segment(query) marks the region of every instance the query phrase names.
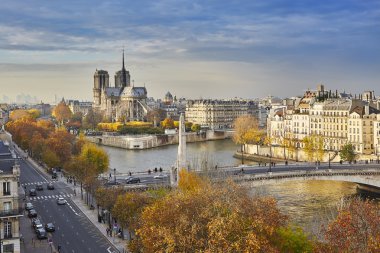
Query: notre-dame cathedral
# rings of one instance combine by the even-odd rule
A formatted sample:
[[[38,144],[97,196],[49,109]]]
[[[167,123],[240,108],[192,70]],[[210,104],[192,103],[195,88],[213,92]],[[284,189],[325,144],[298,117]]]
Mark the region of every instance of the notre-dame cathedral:
[[[123,51],[122,69],[115,74],[115,84],[112,88],[110,85],[108,72],[104,70],[96,70],[94,76],[94,84],[93,93],[94,99],[93,104],[93,108],[103,113],[110,121],[143,121],[148,111],[148,107],[146,103],[147,91],[145,87],[134,87],[134,83],[131,87],[130,78],[130,73],[125,69],[124,60],[124,53]]]

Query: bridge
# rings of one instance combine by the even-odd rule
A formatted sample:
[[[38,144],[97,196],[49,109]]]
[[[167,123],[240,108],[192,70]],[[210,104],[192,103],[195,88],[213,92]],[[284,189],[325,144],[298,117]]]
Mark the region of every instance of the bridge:
[[[325,180],[351,182],[358,184],[360,188],[370,191],[380,193],[380,165],[376,164],[362,165],[356,166],[352,165],[348,166],[338,166],[334,168],[322,167],[318,169],[315,167],[302,167],[298,168],[290,167],[289,170],[284,170],[284,167],[279,168],[279,170],[270,172],[266,169],[262,169],[261,172],[256,169],[252,170],[246,169],[243,174],[241,171],[234,176],[233,179],[237,183],[253,187],[268,184],[272,184],[281,183],[289,181],[312,180]]]

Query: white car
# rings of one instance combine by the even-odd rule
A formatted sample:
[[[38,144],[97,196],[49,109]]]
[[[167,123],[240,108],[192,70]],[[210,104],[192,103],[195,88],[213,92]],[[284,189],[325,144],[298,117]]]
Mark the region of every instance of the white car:
[[[63,198],[61,197],[57,199],[57,204],[60,205],[65,205],[66,204],[66,200]]]
[[[168,177],[166,174],[163,174],[161,173],[159,174],[155,176],[154,175],[154,179],[164,179]]]

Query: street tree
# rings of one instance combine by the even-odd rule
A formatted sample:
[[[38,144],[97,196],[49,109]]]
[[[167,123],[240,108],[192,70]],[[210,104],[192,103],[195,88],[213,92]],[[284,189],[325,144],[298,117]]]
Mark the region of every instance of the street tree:
[[[258,120],[255,118],[249,115],[245,115],[237,118],[234,122],[234,130],[233,141],[237,144],[241,145],[242,164],[244,164],[244,159],[245,145],[248,144],[259,144],[262,140],[264,135],[264,131],[263,130],[259,128]]]
[[[94,170],[94,174],[97,175],[103,173],[107,171],[109,167],[109,158],[107,153],[101,148],[91,143],[85,143],[82,147],[81,151],[79,156],[86,165]]]
[[[314,161],[321,161],[323,158],[324,153],[323,144],[324,140],[322,136],[313,134],[312,135],[304,137],[302,141],[303,141],[304,145],[304,150],[306,154],[307,158],[307,160],[311,162]]]
[[[342,160],[350,162],[353,162],[356,158],[356,156],[353,145],[350,143],[348,143],[343,146],[340,152],[340,156]]]

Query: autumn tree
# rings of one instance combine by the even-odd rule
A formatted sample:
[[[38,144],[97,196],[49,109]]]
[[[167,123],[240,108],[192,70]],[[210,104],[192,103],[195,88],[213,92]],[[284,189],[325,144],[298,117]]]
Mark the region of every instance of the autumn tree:
[[[191,128],[191,131],[195,132],[199,132],[201,130],[201,126],[198,124],[193,124]]]
[[[343,146],[340,152],[340,156],[342,160],[352,162],[356,159],[356,156],[353,145],[350,143],[348,143]]]
[[[85,163],[87,166],[93,168],[96,175],[103,173],[107,171],[109,167],[109,158],[107,153],[101,148],[91,143],[87,143],[85,144],[84,144],[81,150],[80,157]]]
[[[162,128],[167,129],[173,129],[174,127],[174,123],[173,119],[169,118],[165,118],[167,119],[164,119],[161,123]]]
[[[19,109],[15,109],[17,110],[14,110],[10,112],[10,117],[9,115],[10,120],[14,121],[24,118],[32,118],[31,114],[29,114],[27,110]]]
[[[275,200],[270,198],[252,197],[249,191],[229,182],[227,186],[215,185],[205,182],[199,182],[200,178],[192,173],[187,177],[182,175],[179,183],[180,187],[143,209],[136,233],[136,239],[129,244],[129,249],[133,252],[261,252],[279,252],[275,242],[278,228],[285,224],[286,217],[280,213],[276,206]],[[186,179],[183,189],[181,179]]]
[[[70,109],[63,100],[56,106],[55,106],[52,112],[52,114],[56,119],[59,123],[61,125],[62,125],[66,122],[72,117],[72,113]]]
[[[328,226],[325,230],[325,237],[326,243],[321,251],[322,252],[345,252],[349,253],[364,252],[380,252],[380,213],[378,209],[378,204],[372,201],[366,200],[362,200],[357,198],[344,203],[339,209],[337,217]]]
[[[241,146],[242,164],[244,164],[244,153],[245,145],[248,144],[259,144],[262,139],[264,135],[264,131],[259,128],[258,120],[255,118],[249,115],[245,115],[237,118],[234,122],[234,132],[233,139],[236,144],[240,144]]]
[[[324,140],[322,136],[313,134],[314,135],[304,137],[303,141],[304,145],[304,150],[306,154],[308,161],[313,161],[313,160],[317,161],[321,161],[323,158],[324,153],[323,144]]]
[[[72,134],[68,133],[64,128],[60,129],[59,129],[51,134],[50,135],[46,142],[48,149],[56,154],[59,158],[61,165],[63,165],[71,159],[73,145],[75,138]]]

